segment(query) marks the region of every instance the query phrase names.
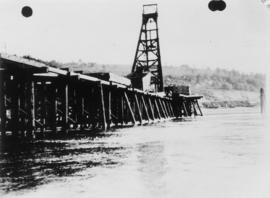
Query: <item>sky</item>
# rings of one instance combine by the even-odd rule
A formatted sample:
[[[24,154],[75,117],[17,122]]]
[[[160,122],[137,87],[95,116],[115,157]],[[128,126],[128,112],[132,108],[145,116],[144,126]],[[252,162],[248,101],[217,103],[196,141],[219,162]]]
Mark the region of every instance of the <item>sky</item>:
[[[136,0],[8,0],[0,0],[0,51],[3,53],[16,54],[20,56],[27,55],[46,60],[54,60],[62,62],[79,61],[109,64],[123,64],[131,66],[134,58],[141,22],[143,4],[152,3],[158,3],[159,16],[158,20],[161,52],[162,65],[181,65],[186,64],[199,68],[215,68],[234,69],[246,72],[265,72],[270,65],[270,10],[267,6],[268,1],[258,0],[224,0],[228,7],[222,12],[213,12],[208,9],[208,0],[160,0],[154,1]],[[32,7],[33,13],[32,17],[26,18],[21,15],[21,8],[26,5]]]

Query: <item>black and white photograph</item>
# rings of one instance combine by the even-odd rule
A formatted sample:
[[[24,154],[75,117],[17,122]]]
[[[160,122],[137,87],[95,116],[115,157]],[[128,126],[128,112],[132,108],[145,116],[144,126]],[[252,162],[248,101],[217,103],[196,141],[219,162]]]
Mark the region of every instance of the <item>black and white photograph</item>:
[[[49,0],[0,0],[0,197],[5,198],[208,198],[270,198],[270,134],[269,125],[270,24],[270,0]]]

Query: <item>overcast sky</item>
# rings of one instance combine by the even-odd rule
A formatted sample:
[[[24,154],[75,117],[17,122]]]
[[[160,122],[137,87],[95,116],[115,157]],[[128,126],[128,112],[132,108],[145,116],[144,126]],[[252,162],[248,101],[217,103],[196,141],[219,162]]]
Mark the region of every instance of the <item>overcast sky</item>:
[[[0,50],[11,54],[28,55],[46,60],[56,60],[64,62],[81,60],[88,62],[119,64],[132,64],[141,25],[142,4],[154,1],[132,0],[0,0]],[[157,1],[159,8],[159,19],[161,54],[163,65],[178,65],[187,64],[197,67],[208,67],[212,68],[219,67],[250,72],[263,72],[270,64],[270,9],[260,0],[225,0],[227,4],[226,10],[222,12],[211,12],[208,8],[208,0],[161,0]],[[32,17],[24,18],[21,14],[21,9],[25,4],[32,7],[34,12]]]

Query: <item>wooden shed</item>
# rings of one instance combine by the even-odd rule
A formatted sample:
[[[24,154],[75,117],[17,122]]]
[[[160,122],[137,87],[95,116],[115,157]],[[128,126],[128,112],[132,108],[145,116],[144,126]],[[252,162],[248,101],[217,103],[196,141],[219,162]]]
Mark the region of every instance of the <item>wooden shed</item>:
[[[153,75],[151,72],[146,72],[148,73],[134,73],[130,74],[127,76],[131,81],[132,87],[143,90],[143,91],[147,91],[151,92],[155,91],[155,88],[153,84],[151,84],[151,82]]]

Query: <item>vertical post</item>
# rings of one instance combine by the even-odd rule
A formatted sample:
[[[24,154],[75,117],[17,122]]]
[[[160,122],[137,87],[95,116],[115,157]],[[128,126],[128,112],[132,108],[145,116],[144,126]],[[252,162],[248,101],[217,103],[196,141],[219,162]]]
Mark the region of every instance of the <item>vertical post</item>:
[[[121,91],[120,96],[120,110],[121,124],[122,126],[124,123],[124,101],[123,96]]]
[[[3,77],[2,73],[0,73],[1,77],[0,82],[1,83],[0,86],[0,113],[1,125],[0,132],[1,130],[1,135],[4,136],[6,135],[6,98],[5,87],[6,83],[4,78]]]
[[[63,126],[64,124],[64,132],[67,133],[68,131],[69,125],[68,127],[69,111],[69,87],[67,81],[64,85],[64,118],[63,122],[64,120]]]
[[[102,82],[99,82],[98,87],[100,95],[100,103],[101,113],[102,129],[105,130],[106,130],[107,127],[106,120],[105,106],[104,97],[103,87],[101,83]]]
[[[265,96],[264,89],[262,88],[260,88],[260,107],[261,113],[265,113]]]
[[[112,95],[111,91],[111,87],[109,87],[108,90],[108,117],[107,124],[107,128],[110,128],[111,122],[111,105],[112,107],[111,102],[111,93]]]
[[[80,101],[81,105],[81,113],[80,118],[81,124],[81,128],[82,130],[83,126],[86,126],[87,122],[86,124],[85,113],[85,98],[82,94],[81,99],[81,103]]]
[[[42,105],[41,103],[41,108],[42,116],[41,114],[42,124],[44,126],[41,126],[41,132],[44,133],[46,126],[46,83],[44,80],[41,85],[42,89],[41,87],[42,91],[41,96]]]
[[[57,115],[58,111],[57,106],[58,108],[57,95],[57,89],[56,82],[53,82],[52,89],[52,93],[51,91],[52,95],[51,97],[52,101],[51,99],[52,103],[51,103],[52,105],[52,129],[53,133],[57,133]]]
[[[36,106],[35,101],[36,103],[35,98],[35,82],[32,80],[31,79],[30,85],[31,97],[30,101],[32,102],[30,102],[31,106],[31,134],[34,138],[35,135],[36,123],[36,119],[35,115],[36,117],[35,110]]]
[[[18,87],[17,80],[13,75],[12,79],[9,80],[10,85],[6,88],[10,90],[11,102],[11,125],[12,135],[17,136],[18,134],[18,127],[19,129],[18,122],[19,124],[18,119]]]

